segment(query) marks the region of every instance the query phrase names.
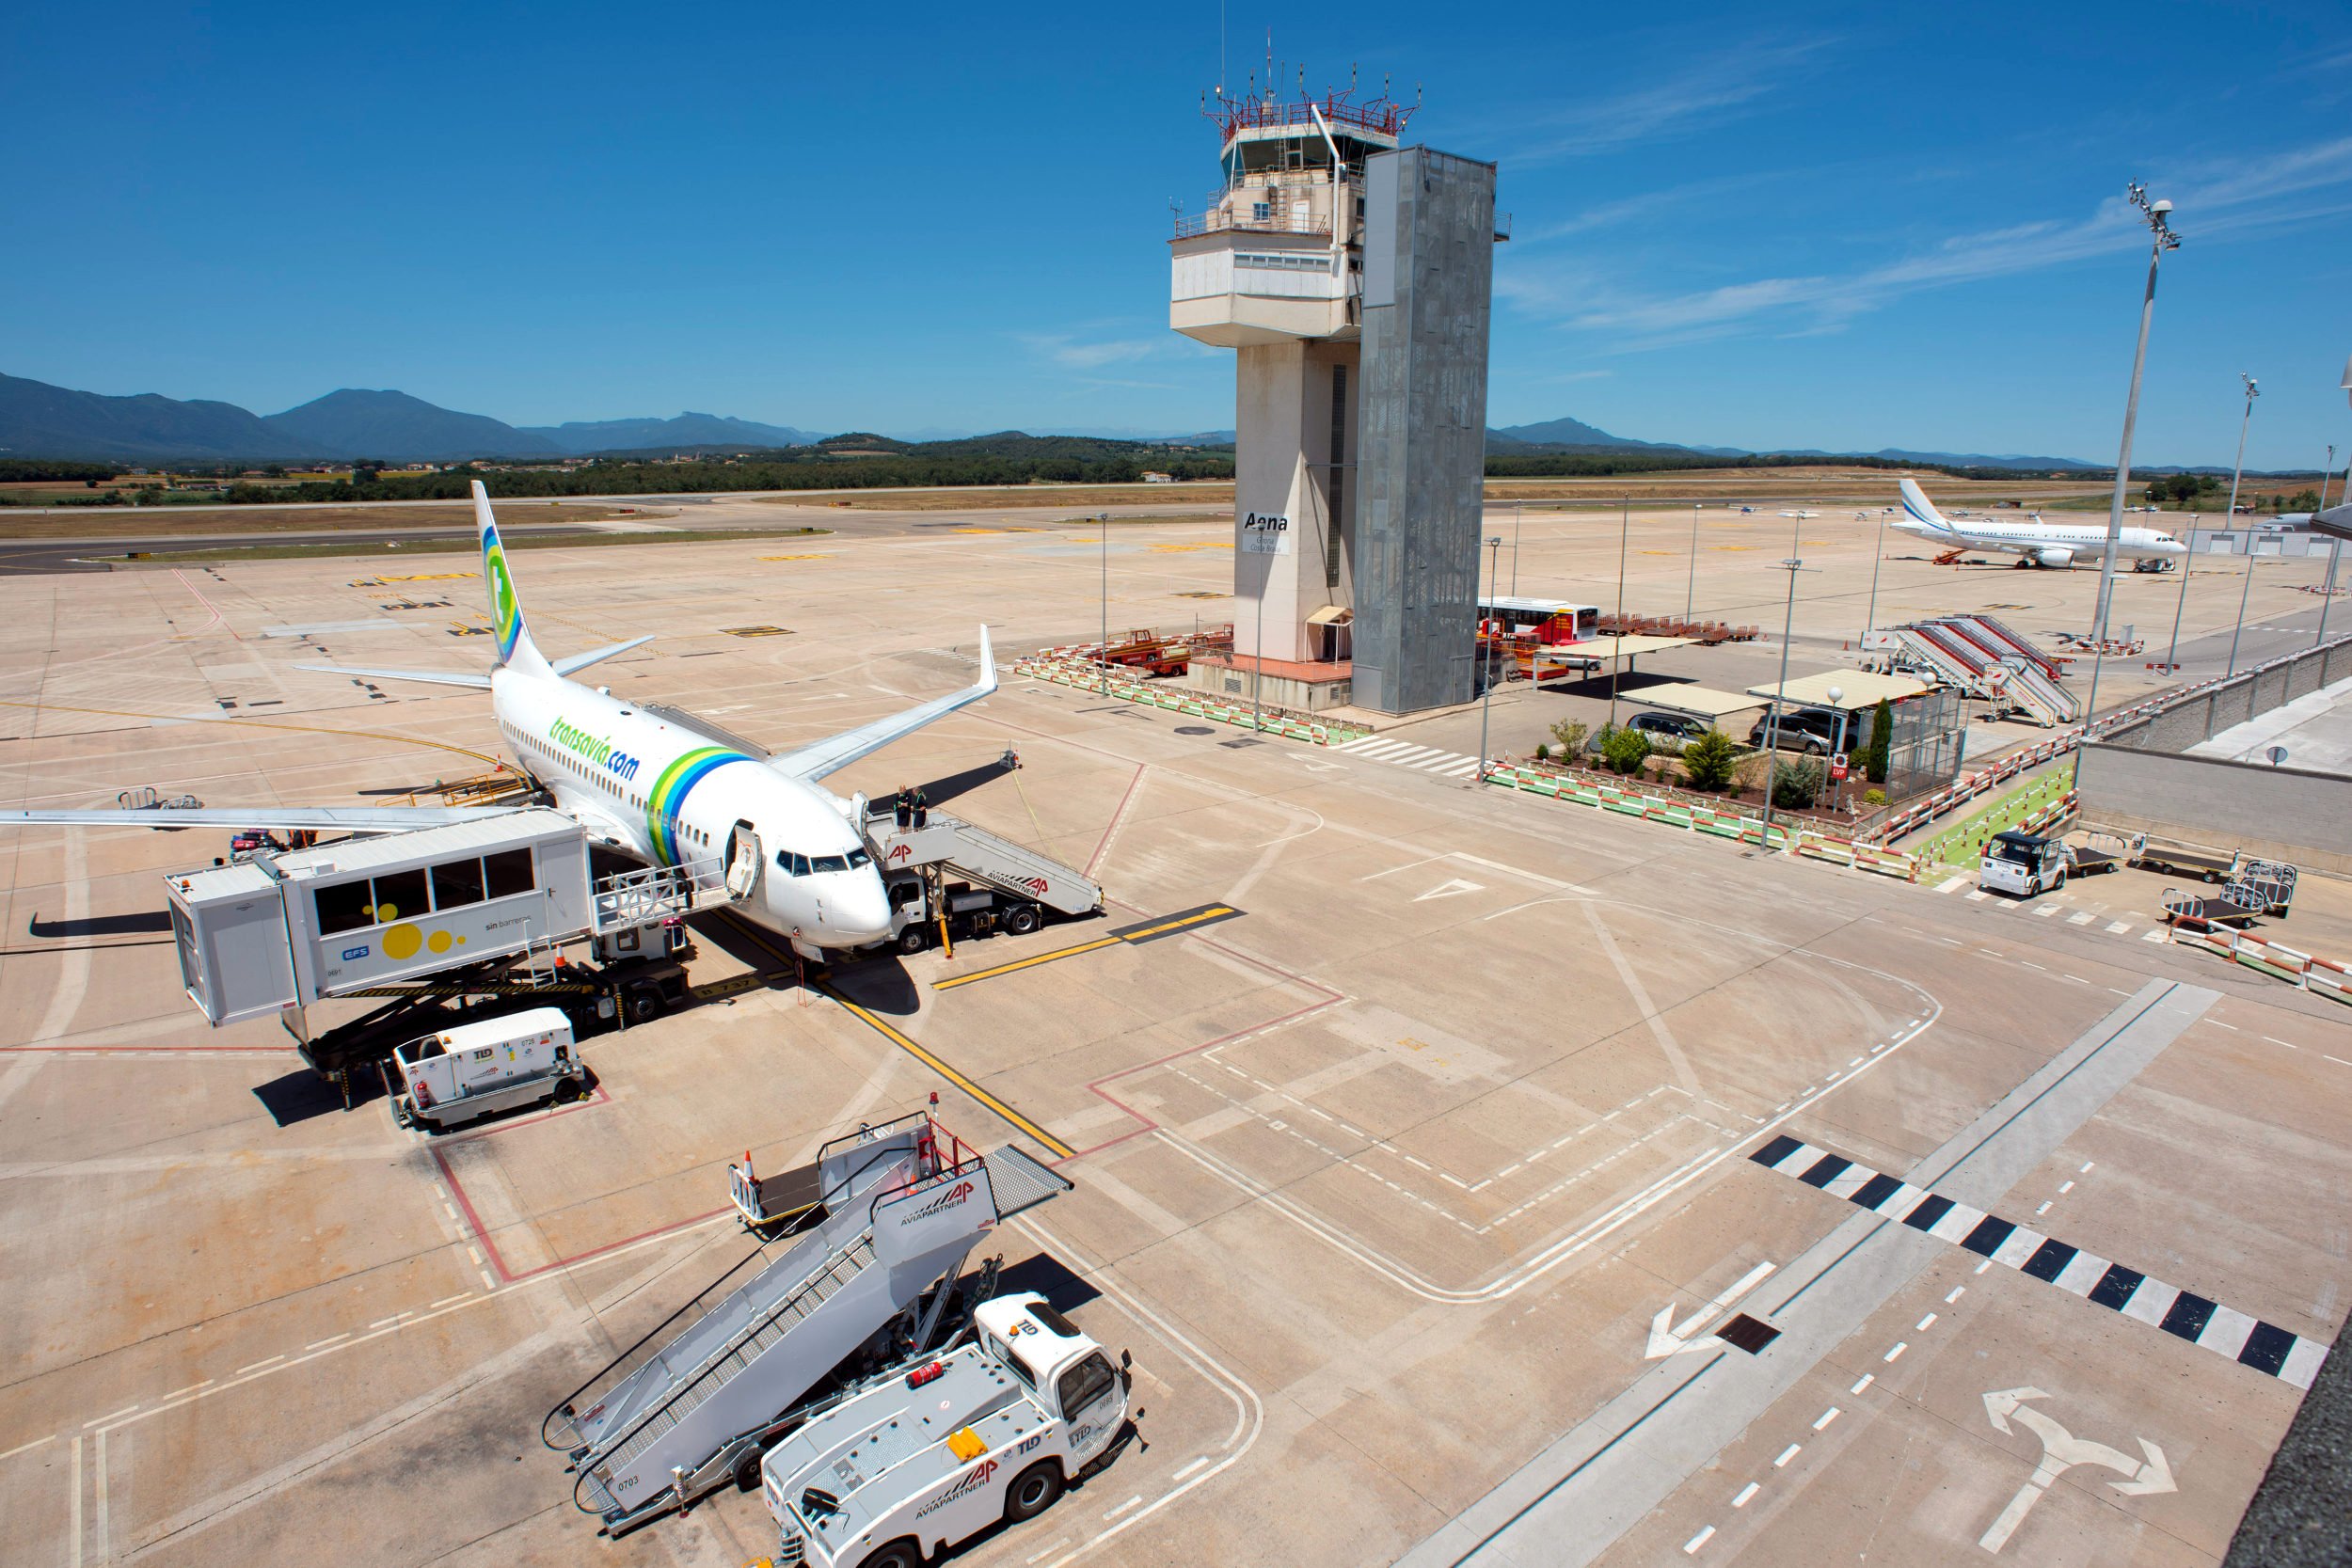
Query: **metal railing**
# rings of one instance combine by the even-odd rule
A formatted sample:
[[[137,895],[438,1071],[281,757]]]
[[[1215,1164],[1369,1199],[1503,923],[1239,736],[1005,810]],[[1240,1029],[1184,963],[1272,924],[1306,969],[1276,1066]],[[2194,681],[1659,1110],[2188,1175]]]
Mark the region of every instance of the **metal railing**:
[[[1179,214],[1174,221],[1174,238],[1179,240],[1209,233],[1229,231],[1277,234],[1292,234],[1328,237],[1332,224],[1327,216],[1298,217],[1279,212],[1263,220],[1239,217],[1230,210],[1215,208],[1198,214]]]

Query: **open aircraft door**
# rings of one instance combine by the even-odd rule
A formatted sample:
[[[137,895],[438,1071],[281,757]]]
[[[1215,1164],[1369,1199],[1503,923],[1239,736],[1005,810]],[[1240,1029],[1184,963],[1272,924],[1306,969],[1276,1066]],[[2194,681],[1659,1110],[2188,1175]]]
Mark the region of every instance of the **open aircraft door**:
[[[763,851],[758,835],[748,821],[739,819],[729,836],[725,885],[730,898],[739,901],[749,900],[757,890],[763,869]]]

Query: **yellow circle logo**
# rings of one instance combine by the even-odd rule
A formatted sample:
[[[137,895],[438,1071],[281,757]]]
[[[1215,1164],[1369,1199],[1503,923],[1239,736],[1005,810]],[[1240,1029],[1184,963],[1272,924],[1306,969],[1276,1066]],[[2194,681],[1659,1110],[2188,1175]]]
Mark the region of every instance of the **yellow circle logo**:
[[[415,956],[423,944],[423,935],[414,925],[403,924],[392,927],[385,932],[381,942],[381,948],[386,957],[395,960],[405,960]]]

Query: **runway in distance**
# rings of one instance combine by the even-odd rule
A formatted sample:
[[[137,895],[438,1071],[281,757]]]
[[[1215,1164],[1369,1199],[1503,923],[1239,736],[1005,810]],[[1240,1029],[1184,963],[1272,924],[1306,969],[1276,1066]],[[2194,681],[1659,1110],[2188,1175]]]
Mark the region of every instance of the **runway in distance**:
[[[625,700],[568,678],[580,670],[652,641],[642,638],[551,660],[538,650],[527,628],[486,492],[479,481],[472,484],[485,580],[492,610],[498,662],[488,674],[310,665],[300,668],[487,690],[499,728],[519,767],[599,844],[652,865],[715,862],[740,913],[789,939],[804,956],[875,943],[892,936],[892,910],[853,804],[818,786],[818,780],[998,689],[987,627],[979,628],[979,676],[971,686],[786,753],[771,754],[679,709]],[[0,824],[260,828],[380,832],[442,825],[499,815],[508,807],[213,807],[151,811],[59,809],[0,811]]]
[[[1899,481],[1905,516],[1892,525],[1899,531],[1947,548],[1947,561],[1969,550],[2017,553],[2018,564],[2064,569],[2079,559],[2096,560],[2104,550],[2107,531],[2105,525],[2047,524],[2039,519],[2006,523],[1976,518],[1958,524],[1941,515],[1912,479]],[[2188,553],[2185,546],[2167,533],[2150,528],[2132,526],[2121,529],[2117,547],[2119,557],[2131,560],[2135,572],[2158,572],[2169,569]]]

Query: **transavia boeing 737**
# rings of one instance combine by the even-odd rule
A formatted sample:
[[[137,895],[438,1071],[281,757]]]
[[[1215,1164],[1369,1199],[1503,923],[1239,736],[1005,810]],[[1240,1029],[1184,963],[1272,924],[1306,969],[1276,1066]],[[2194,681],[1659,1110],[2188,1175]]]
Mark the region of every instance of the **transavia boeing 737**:
[[[2016,564],[2058,568],[2070,567],[2077,559],[2097,560],[2104,551],[2107,530],[2104,525],[2054,525],[2042,522],[1996,522],[1977,518],[1959,525],[1943,516],[1911,478],[1899,481],[1905,517],[1892,525],[1898,530],[1959,553],[1965,550],[2015,552],[2021,558]],[[2168,534],[2144,527],[2124,527],[2119,531],[2118,556],[2131,560],[2136,572],[2159,572],[2169,568],[2187,553],[2186,546]]]
[[[804,956],[880,942],[892,935],[892,911],[851,805],[819,786],[816,781],[940,718],[989,695],[998,688],[986,626],[980,629],[978,679],[970,687],[784,754],[767,755],[677,710],[628,702],[566,677],[652,640],[642,638],[550,661],[528,633],[486,492],[473,484],[485,580],[492,610],[499,662],[488,674],[304,666],[333,673],[485,689],[491,696],[496,721],[516,761],[596,842],[654,865],[716,860],[741,913],[790,939]],[[262,828],[380,832],[443,825],[499,814],[503,807],[371,807],[186,809],[128,814],[119,809],[0,811],[0,824]]]

